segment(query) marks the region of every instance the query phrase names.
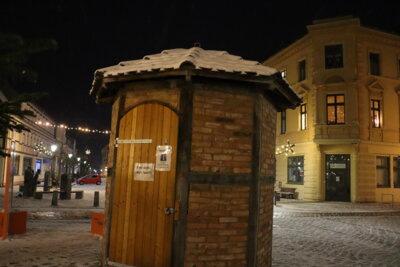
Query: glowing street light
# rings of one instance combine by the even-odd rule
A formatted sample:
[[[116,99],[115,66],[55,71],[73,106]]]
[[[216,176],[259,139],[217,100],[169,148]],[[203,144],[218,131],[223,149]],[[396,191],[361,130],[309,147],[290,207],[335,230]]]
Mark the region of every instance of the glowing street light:
[[[86,155],[90,155],[91,153],[92,152],[88,149],[85,151]]]
[[[58,146],[54,144],[52,144],[50,148],[53,153],[57,150]]]
[[[69,159],[71,159],[73,155],[72,153],[69,153],[68,156]]]

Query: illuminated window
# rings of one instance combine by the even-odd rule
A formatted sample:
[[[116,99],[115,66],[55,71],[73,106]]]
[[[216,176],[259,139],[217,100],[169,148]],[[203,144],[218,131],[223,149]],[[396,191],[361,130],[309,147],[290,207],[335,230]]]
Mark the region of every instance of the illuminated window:
[[[386,188],[390,187],[390,177],[389,166],[390,162],[389,159],[391,158],[384,156],[378,156],[376,159],[376,165],[377,183],[377,187],[380,188]]]
[[[376,53],[371,53],[369,54],[370,64],[370,74],[373,75],[380,75],[380,55]]]
[[[298,66],[299,70],[299,81],[302,81],[306,79],[306,62],[307,61],[303,60],[301,61],[300,61]]]
[[[306,104],[301,104],[300,107],[300,129],[302,130],[306,130],[307,126],[307,113]]]
[[[327,95],[327,103],[326,101],[327,107],[327,124],[344,124],[345,122],[345,98],[343,94],[339,94],[335,95]]]
[[[304,156],[294,156],[292,157],[288,157],[288,183],[297,184],[303,184],[304,182]]]
[[[282,111],[281,114],[281,134],[285,134],[286,132],[286,111]]]
[[[328,45],[330,46],[325,46],[325,69],[338,68],[342,68],[343,66],[343,50],[342,45]]]
[[[381,117],[381,100],[371,99],[371,111],[372,127],[375,128],[381,128],[382,124]]]

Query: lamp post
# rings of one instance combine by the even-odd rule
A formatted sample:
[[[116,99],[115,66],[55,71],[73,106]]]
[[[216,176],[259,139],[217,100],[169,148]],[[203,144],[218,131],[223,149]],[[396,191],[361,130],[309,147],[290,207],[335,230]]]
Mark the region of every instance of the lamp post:
[[[53,185],[53,180],[55,180],[56,174],[55,176],[56,161],[56,157],[55,152],[57,151],[58,147],[56,144],[52,144],[50,147],[50,149],[52,153],[51,171],[51,178],[49,177],[45,177],[44,186],[44,191],[48,191],[48,190],[50,186],[50,179],[52,182],[51,184]]]

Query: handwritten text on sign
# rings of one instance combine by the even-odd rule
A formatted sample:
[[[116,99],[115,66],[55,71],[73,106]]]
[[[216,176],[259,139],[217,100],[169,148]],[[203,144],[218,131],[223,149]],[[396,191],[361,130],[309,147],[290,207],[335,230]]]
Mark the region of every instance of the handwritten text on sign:
[[[134,180],[139,181],[154,181],[154,164],[152,163],[135,163],[134,176]]]

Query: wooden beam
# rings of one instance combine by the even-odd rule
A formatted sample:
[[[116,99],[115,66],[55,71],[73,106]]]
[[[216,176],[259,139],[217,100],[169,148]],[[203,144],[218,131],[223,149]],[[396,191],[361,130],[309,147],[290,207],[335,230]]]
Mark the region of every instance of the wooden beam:
[[[172,252],[173,250],[172,261],[172,266],[177,267],[183,267],[184,265],[185,248],[186,240],[186,227],[188,204],[188,190],[189,190],[187,178],[190,168],[191,151],[192,141],[193,93],[193,84],[189,82],[182,86],[180,92],[180,103],[179,114],[181,114],[179,121],[178,143],[177,166],[176,193],[176,200],[180,202],[180,212],[178,221],[175,221],[174,228],[174,234]]]
[[[260,186],[260,163],[261,155],[260,151],[261,141],[261,133],[262,111],[262,104],[261,102],[263,98],[261,94],[255,94],[254,97],[253,129],[252,154],[252,173],[251,177],[249,209],[248,232],[247,260],[247,266],[252,267],[257,266],[257,243],[258,221],[259,208]],[[275,140],[270,140],[273,142]]]

